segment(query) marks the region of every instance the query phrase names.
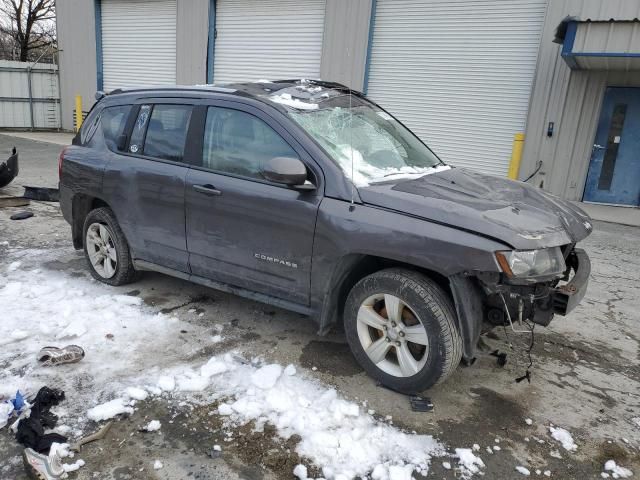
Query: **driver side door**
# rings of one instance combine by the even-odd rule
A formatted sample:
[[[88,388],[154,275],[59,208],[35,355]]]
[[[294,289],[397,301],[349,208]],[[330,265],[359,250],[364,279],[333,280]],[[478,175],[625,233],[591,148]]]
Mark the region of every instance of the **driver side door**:
[[[317,212],[322,196],[322,182],[320,170],[296,140],[277,122],[257,108],[240,103],[220,101],[197,109],[203,129],[198,139],[202,141],[198,159],[187,174],[185,199],[187,244],[190,268],[194,275],[276,297],[305,306],[309,305],[309,296],[312,250]],[[318,188],[310,191],[301,191],[265,180],[261,173],[262,168],[269,159],[282,156],[297,157],[307,166],[308,178]]]

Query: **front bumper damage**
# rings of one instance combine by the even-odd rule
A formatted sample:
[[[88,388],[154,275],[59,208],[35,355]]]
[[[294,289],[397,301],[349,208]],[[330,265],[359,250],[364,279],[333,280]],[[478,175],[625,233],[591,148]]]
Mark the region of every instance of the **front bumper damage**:
[[[532,283],[509,283],[500,273],[458,274],[449,278],[458,318],[458,325],[463,341],[463,359],[469,363],[475,356],[476,346],[481,333],[497,326],[507,326],[511,324],[521,324],[528,321],[544,326],[548,325],[556,314],[564,316],[571,312],[580,302],[586,293],[591,269],[589,257],[583,249],[571,248],[565,258],[567,269],[562,278],[547,279]]]
[[[554,288],[551,294],[554,313],[565,316],[574,309],[582,300],[585,296],[591,271],[591,263],[589,257],[583,249],[573,249],[566,260],[568,268],[568,272],[573,271],[573,277],[566,283]]]

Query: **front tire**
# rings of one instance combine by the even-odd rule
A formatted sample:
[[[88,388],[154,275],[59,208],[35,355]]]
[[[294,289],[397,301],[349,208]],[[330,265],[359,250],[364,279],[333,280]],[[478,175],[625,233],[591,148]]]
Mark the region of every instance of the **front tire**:
[[[101,207],[91,211],[85,219],[83,228],[84,250],[92,276],[102,282],[114,286],[127,284],[135,280],[137,273],[133,266],[127,241],[112,211],[106,207]]]
[[[459,365],[462,355],[462,340],[456,325],[456,314],[451,300],[439,285],[425,275],[407,269],[393,268],[374,273],[360,280],[349,293],[345,306],[344,321],[347,340],[356,359],[368,374],[390,389],[409,394],[416,394],[448,378]]]

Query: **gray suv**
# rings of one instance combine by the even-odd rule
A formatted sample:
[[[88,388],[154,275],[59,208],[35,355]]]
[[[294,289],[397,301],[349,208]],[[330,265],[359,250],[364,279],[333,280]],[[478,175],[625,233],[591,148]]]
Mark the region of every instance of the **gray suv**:
[[[308,315],[317,323],[320,335],[341,323],[355,358],[368,373],[393,390],[417,393],[447,378],[462,361],[472,363],[481,331],[497,325],[548,325],[555,314],[566,315],[584,296],[591,267],[587,254],[574,246],[591,232],[590,218],[575,206],[529,185],[446,165],[422,141],[385,110],[346,86],[328,82],[288,80],[215,86],[116,90],[107,95],[101,93],[72,144],[59,155],[61,208],[71,226],[74,248],[84,249],[94,278],[116,286],[135,280],[139,271],[153,270]]]

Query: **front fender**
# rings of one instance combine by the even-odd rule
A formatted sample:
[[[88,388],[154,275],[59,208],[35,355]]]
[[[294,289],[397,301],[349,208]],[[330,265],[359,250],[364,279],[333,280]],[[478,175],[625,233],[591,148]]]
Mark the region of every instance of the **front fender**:
[[[495,260],[494,251],[508,248],[497,241],[454,228],[380,208],[333,199],[324,198],[318,213],[313,251],[310,303],[319,318],[320,331],[324,331],[337,319],[335,310],[339,303],[334,297],[338,292],[340,284],[349,273],[350,263],[357,264],[360,257],[373,257],[434,272],[445,278],[473,272],[498,272],[499,268]]]

